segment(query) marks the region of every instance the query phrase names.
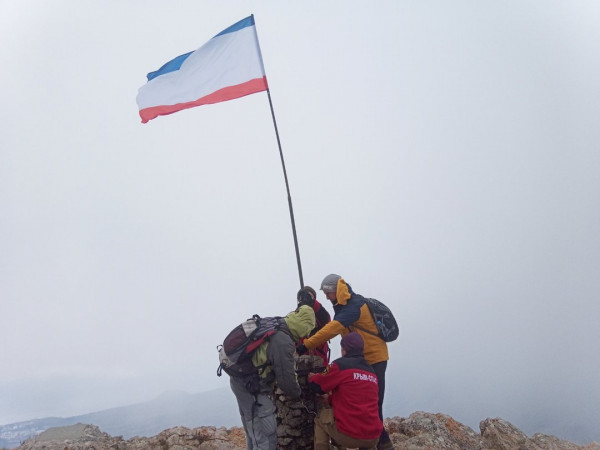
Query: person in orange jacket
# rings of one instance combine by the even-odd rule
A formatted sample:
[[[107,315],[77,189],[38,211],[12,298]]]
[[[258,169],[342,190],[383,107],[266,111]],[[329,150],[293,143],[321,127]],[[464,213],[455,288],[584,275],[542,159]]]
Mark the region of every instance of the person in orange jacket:
[[[385,391],[385,375],[389,358],[387,343],[378,336],[378,330],[363,296],[356,294],[351,287],[340,275],[330,274],[324,278],[321,284],[321,288],[331,302],[335,312],[333,319],[314,335],[306,339],[296,348],[299,354],[314,349],[323,343],[338,335],[344,336],[350,332],[354,331],[360,334],[364,342],[364,356],[366,360],[374,369],[378,379],[379,397],[379,416],[383,422],[382,408]],[[379,440],[378,449],[393,449],[393,445],[384,427]]]

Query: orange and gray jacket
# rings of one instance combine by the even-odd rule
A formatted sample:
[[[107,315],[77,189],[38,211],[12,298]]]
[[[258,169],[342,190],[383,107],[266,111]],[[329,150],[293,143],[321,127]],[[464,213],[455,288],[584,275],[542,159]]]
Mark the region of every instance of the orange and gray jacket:
[[[352,331],[358,332],[364,340],[364,355],[369,364],[373,364],[389,360],[387,343],[377,336],[378,330],[363,297],[353,292],[350,286],[343,279],[339,279],[336,293],[337,303],[334,307],[334,316],[332,321],[327,324],[318,332],[303,342],[307,349],[311,350],[338,335],[344,335]]]

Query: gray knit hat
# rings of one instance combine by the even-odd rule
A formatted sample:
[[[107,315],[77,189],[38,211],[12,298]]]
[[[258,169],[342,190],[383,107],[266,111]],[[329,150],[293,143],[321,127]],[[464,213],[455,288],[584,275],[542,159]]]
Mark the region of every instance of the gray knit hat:
[[[337,287],[338,279],[339,281],[342,277],[336,274],[331,274],[326,276],[323,280],[321,284],[321,290],[322,290],[326,293],[335,292],[337,291]]]

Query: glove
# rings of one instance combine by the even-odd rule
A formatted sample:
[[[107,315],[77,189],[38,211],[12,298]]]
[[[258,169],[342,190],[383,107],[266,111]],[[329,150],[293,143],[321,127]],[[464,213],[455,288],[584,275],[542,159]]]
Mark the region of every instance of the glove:
[[[308,352],[308,351],[305,345],[304,344],[300,344],[296,349],[296,351],[298,355],[302,355]]]

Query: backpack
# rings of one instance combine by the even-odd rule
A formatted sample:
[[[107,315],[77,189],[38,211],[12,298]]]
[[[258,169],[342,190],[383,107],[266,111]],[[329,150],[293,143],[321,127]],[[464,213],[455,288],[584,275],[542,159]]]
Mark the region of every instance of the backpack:
[[[222,345],[216,346],[219,353],[219,365],[217,371],[217,375],[221,377],[223,369],[229,376],[241,377],[258,374],[260,368],[255,367],[252,363],[252,357],[255,352],[260,346],[264,342],[279,329],[281,317],[270,317],[262,318],[257,315],[253,315],[252,317],[234,328],[227,336]]]
[[[368,307],[372,317],[376,325],[378,332],[377,336],[386,342],[391,342],[397,339],[399,335],[399,327],[393,314],[389,308],[384,304],[382,302],[375,299],[367,298],[363,298]],[[354,325],[354,327],[373,335],[375,334],[361,327]]]

